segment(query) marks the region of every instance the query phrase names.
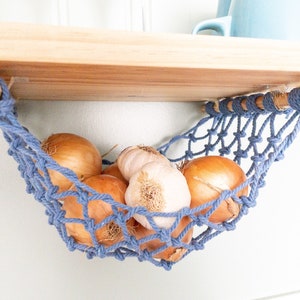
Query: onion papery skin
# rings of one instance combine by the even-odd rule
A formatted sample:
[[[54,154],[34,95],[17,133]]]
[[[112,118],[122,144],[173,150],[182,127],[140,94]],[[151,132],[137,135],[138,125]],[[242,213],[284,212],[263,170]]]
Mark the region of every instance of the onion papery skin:
[[[247,178],[244,172],[240,166],[232,160],[228,158],[220,156],[207,156],[196,158],[184,164],[181,170],[187,181],[191,196],[191,208],[194,208],[211,201],[217,199],[224,190],[233,190],[235,189],[247,180]],[[217,208],[209,217],[209,221],[215,223],[221,223],[225,221],[233,220],[239,213],[240,209],[240,205],[231,198],[223,200]],[[236,196],[246,196],[248,193],[248,186],[247,186],[237,192]],[[200,211],[201,214],[205,214],[211,207]]]
[[[114,162],[114,163],[106,167],[102,172],[102,174],[105,174],[117,177],[118,178],[123,181],[126,185],[128,185],[128,181],[124,178],[120,171],[116,162]]]
[[[126,184],[116,177],[108,175],[96,175],[84,180],[84,183],[100,194],[108,194],[117,202],[125,204],[124,197],[126,189]],[[111,222],[96,230],[95,233],[96,238],[99,243],[106,246],[110,246],[124,239],[123,238],[122,228],[117,224],[112,221]],[[96,225],[102,221],[107,217],[114,213],[110,204],[100,199],[88,201],[88,214],[89,218],[93,218]],[[66,229],[68,234],[74,238],[76,242],[89,246],[94,246],[90,233],[85,229],[83,224],[77,223],[66,222]],[[65,218],[76,218],[84,220],[83,205],[78,202],[76,196],[69,196],[64,199],[62,209],[66,211]],[[133,218],[130,218],[126,223],[129,233],[134,223]]]
[[[117,159],[118,168],[125,179],[126,179],[128,182],[132,175],[138,171],[146,164],[153,161],[157,161],[162,162],[168,165],[171,165],[170,161],[163,155],[154,148],[150,146],[134,145],[135,146],[130,146],[124,149],[119,155]]]
[[[158,253],[153,255],[153,258],[159,259],[163,259],[167,261],[175,262],[179,261],[182,257],[187,251],[187,249],[183,247],[178,247],[170,246]],[[143,243],[139,246],[141,250],[147,250],[150,252],[154,251],[161,247],[166,243],[157,238]],[[148,236],[157,233],[153,230],[150,230],[144,227],[139,223],[137,221],[134,231],[134,236],[139,240]],[[185,228],[191,221],[191,220],[188,216],[184,216],[180,221],[177,226],[171,234],[172,238],[177,238]],[[193,227],[190,227],[181,240],[183,243],[188,244],[191,242],[193,235]]]
[[[69,133],[57,133],[50,136],[41,143],[41,148],[61,166],[72,170],[80,180],[102,173],[102,158],[100,153],[96,147],[88,140],[80,136]],[[49,174],[52,184],[58,186],[60,192],[70,189],[73,184],[71,181],[62,174],[54,170],[48,169]]]

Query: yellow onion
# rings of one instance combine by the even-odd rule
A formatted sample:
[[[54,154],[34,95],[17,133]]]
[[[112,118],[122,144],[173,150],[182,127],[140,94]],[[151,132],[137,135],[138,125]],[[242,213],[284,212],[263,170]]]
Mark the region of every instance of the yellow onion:
[[[186,179],[191,195],[191,208],[194,208],[208,202],[218,198],[224,190],[233,190],[246,181],[246,175],[239,165],[232,160],[221,156],[206,156],[191,160],[183,166],[181,170]],[[240,205],[231,198],[228,198],[221,202],[217,209],[210,215],[209,220],[215,223],[219,223],[233,219],[237,216],[240,210]],[[247,195],[248,191],[248,185],[242,189],[238,191],[237,196]],[[201,211],[202,215],[205,213],[211,208],[208,208]]]
[[[84,183],[99,193],[109,194],[117,202],[125,204],[124,197],[126,189],[126,184],[116,177],[108,175],[98,175],[87,178]],[[123,235],[122,229],[119,225],[112,221],[95,231],[95,235],[98,242],[106,246],[110,246],[122,240],[124,236]],[[94,219],[96,225],[101,222],[107,217],[113,214],[113,211],[111,205],[100,199],[99,199],[89,201],[88,206],[88,216]],[[83,224],[67,222],[66,225],[66,229],[69,235],[73,237],[77,242],[89,246],[93,246],[93,242],[90,233],[85,229]],[[69,196],[64,199],[62,208],[66,211],[65,218],[73,218],[84,219],[82,204],[78,203],[76,196]],[[132,218],[127,222],[128,230],[131,230],[134,221]]]
[[[123,181],[126,185],[128,185],[128,181],[124,178],[120,171],[116,162],[114,162],[114,163],[105,168],[102,172],[102,174],[105,174],[117,177],[118,178]]]
[[[94,175],[100,174],[102,170],[102,158],[100,153],[92,143],[83,137],[69,133],[57,133],[50,136],[42,142],[41,147],[45,152],[55,160],[58,164],[71,170],[75,173],[80,180],[87,178]],[[60,191],[68,190],[73,184],[70,180],[60,173],[54,170],[48,170],[50,178],[53,184],[58,186]]]
[[[178,247],[170,246],[155,255],[154,254],[154,258],[168,260],[166,261],[176,262],[181,259],[182,256],[186,253],[187,249],[183,247]],[[154,239],[146,242],[140,245],[140,249],[143,250],[147,249],[150,252],[155,250],[165,245],[165,242],[163,242],[159,239]],[[134,235],[138,240],[151,235],[155,234],[155,231],[147,229],[137,222],[134,231]],[[191,221],[191,220],[188,216],[184,216],[180,221],[175,229],[171,235],[173,238],[177,238],[185,228]],[[186,233],[183,237],[181,241],[186,244],[189,244],[192,238],[193,234],[193,227],[191,227]]]

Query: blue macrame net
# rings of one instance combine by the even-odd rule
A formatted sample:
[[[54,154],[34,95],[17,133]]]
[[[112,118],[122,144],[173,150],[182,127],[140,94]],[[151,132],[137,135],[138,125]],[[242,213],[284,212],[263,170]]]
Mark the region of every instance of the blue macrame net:
[[[108,194],[99,194],[81,182],[72,171],[60,166],[41,149],[41,142],[18,122],[14,99],[11,96],[5,82],[1,80],[2,96],[0,103],[0,126],[9,145],[8,153],[17,161],[19,170],[27,185],[27,192],[34,195],[35,199],[44,205],[49,224],[54,225],[70,251],[77,250],[85,252],[88,258],[99,257],[114,257],[119,260],[123,260],[128,257],[136,257],[140,261],[148,261],[169,271],[176,262],[155,258],[156,254],[171,246],[187,249],[181,259],[192,251],[202,250],[207,242],[222,233],[236,228],[236,225],[251,207],[255,206],[260,188],[264,186],[266,175],[272,163],[284,158],[284,152],[293,141],[300,129],[299,113],[300,109],[300,89],[293,89],[288,94],[288,107],[284,109],[278,109],[273,100],[274,93],[259,94],[222,100],[219,104],[219,111],[216,110],[213,102],[207,102],[206,107],[207,115],[191,128],[185,132],[175,136],[159,148],[160,152],[167,156],[172,162],[179,163],[196,157],[210,155],[217,155],[229,157],[240,165],[247,175],[247,181],[243,183],[233,191],[227,190],[223,191],[218,198],[208,203],[192,209],[186,208],[174,213],[159,213],[149,212],[143,207],[131,207],[118,203]],[[89,201],[99,199],[107,202],[113,207],[114,215],[107,217],[103,222],[97,223],[85,213],[83,219],[66,218],[65,212],[62,208],[61,199],[70,195],[75,196],[86,212]],[[230,197],[241,205],[241,210],[237,218],[218,224],[212,223],[208,220],[211,213],[218,207],[221,202]],[[140,239],[135,238],[126,225],[134,214],[140,214],[147,217],[154,230],[153,234]],[[113,222],[122,230],[123,238],[118,242],[109,246],[99,243],[94,231]],[[68,235],[65,223],[81,223],[90,234],[93,242],[93,246],[88,246],[76,242],[73,237]],[[58,188],[51,183],[48,170],[56,170],[72,181],[74,187],[71,191],[58,192]],[[152,219],[156,216],[172,217],[176,220],[170,229],[160,229]],[[161,243],[159,248],[152,250],[142,249],[141,245],[152,239],[159,239]],[[177,236],[171,234],[185,215],[189,217],[191,222],[187,224]],[[182,238],[193,227],[193,237],[189,243],[183,243]],[[237,197],[237,192],[248,185],[250,189],[248,196]],[[256,98],[263,96],[263,110],[256,105]],[[206,208],[210,209],[204,214],[196,214]],[[228,104],[231,100],[232,106],[229,110]],[[246,103],[246,111],[242,102]]]

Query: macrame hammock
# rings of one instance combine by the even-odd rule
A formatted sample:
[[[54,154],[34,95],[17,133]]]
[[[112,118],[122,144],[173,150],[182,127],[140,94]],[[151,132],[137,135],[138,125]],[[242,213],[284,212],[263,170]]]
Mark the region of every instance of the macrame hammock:
[[[123,260],[128,257],[135,257],[140,261],[148,261],[169,271],[176,262],[155,258],[156,254],[171,246],[178,248],[184,247],[186,251],[181,259],[193,251],[202,250],[207,242],[224,232],[235,229],[236,225],[251,207],[255,206],[259,191],[264,185],[266,175],[272,163],[284,158],[284,152],[295,138],[300,128],[300,89],[295,88],[288,92],[279,94],[274,92],[224,99],[218,102],[207,102],[205,106],[207,115],[191,128],[185,132],[175,136],[157,149],[173,162],[177,163],[201,156],[216,155],[229,157],[241,166],[247,176],[247,180],[233,191],[227,190],[221,192],[218,198],[196,208],[185,208],[173,213],[165,213],[149,212],[143,207],[131,207],[118,203],[108,194],[99,194],[81,182],[72,171],[60,166],[41,149],[41,142],[18,122],[15,103],[5,82],[1,80],[2,96],[0,103],[0,126],[9,145],[8,153],[17,161],[19,170],[27,185],[27,192],[34,195],[35,199],[45,206],[45,212],[49,220],[49,224],[54,225],[70,251],[78,250],[86,253],[87,258],[103,257],[114,257],[119,260]],[[97,224],[85,214],[84,219],[72,219],[66,218],[60,199],[68,195],[69,191],[59,193],[57,187],[52,184],[47,170],[56,170],[72,181],[75,188],[70,194],[77,196],[77,200],[86,210],[89,200],[100,199],[108,203],[113,207],[114,214]],[[239,203],[241,207],[239,214],[235,219],[218,224],[209,221],[209,217],[222,201],[230,197]],[[149,236],[139,239],[130,234],[125,224],[135,214],[145,215],[154,228],[154,233]],[[111,246],[105,246],[97,242],[95,235],[96,230],[112,221],[122,229],[123,239]],[[88,246],[78,243],[67,233],[66,226],[67,222],[80,222],[91,235],[94,245]],[[156,226],[152,219],[156,216],[175,217],[175,223],[168,229],[162,229]],[[172,236],[172,232],[184,216],[189,216],[191,221],[176,238]],[[146,249],[142,250],[140,246],[151,239],[158,239],[162,242],[160,247],[151,251]],[[193,226],[194,232],[193,237],[189,243],[183,243],[182,238]],[[247,185],[250,190],[247,196],[238,197],[237,192]],[[285,105],[277,103],[279,98],[284,99]],[[206,209],[206,214],[197,213]]]

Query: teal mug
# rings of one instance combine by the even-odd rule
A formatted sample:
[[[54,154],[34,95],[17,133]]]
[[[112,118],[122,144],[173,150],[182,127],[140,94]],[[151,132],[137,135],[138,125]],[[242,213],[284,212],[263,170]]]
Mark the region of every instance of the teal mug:
[[[231,0],[219,0],[218,4],[217,13],[216,17],[218,18],[219,17],[227,16],[228,14],[231,2]]]
[[[203,30],[213,30],[219,35],[240,37],[263,38],[270,39],[293,40],[300,40],[300,0],[219,0],[217,14],[217,18],[203,21],[197,24],[193,30],[193,34],[197,34]]]

